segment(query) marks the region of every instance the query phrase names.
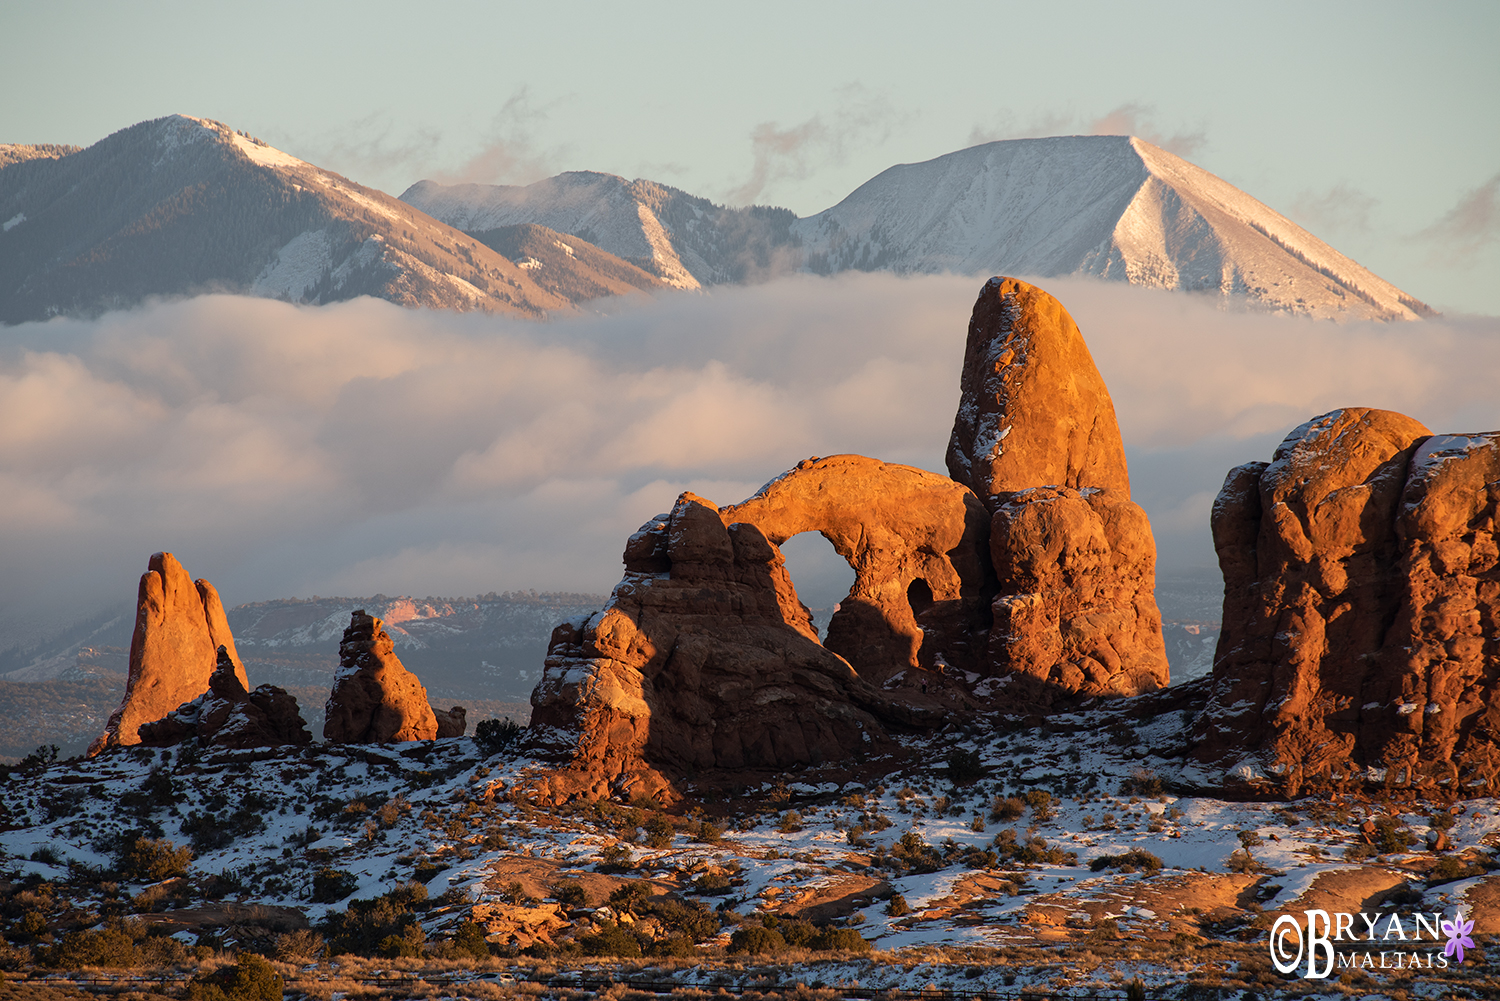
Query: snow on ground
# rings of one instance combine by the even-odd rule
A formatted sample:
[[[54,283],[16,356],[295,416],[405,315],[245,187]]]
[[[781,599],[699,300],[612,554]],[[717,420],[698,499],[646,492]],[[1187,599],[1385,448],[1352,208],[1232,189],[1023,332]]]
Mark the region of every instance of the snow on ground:
[[[1448,834],[1468,868],[1457,881],[1422,880],[1438,857],[1421,849],[1433,807],[1401,812],[1416,844],[1409,852],[1356,862],[1344,859],[1374,805],[1361,802],[1248,803],[1173,794],[1151,783],[1170,764],[1148,750],[1172,736],[1159,719],[1139,727],[1135,745],[1097,717],[1088,728],[1063,735],[973,727],[914,742],[909,761],[878,781],[771,783],[710,813],[724,829],[721,841],[699,841],[685,818],[668,844],[653,848],[620,820],[629,807],[611,806],[607,822],[595,808],[539,809],[519,792],[544,764],[523,757],[489,756],[470,738],[381,746],[333,746],[247,751],[136,748],[11,774],[0,790],[10,818],[0,833],[0,872],[56,882],[113,865],[126,831],[194,845],[193,877],[223,876],[246,902],[299,909],[315,923],[353,898],[370,899],[415,878],[445,904],[424,919],[429,941],[447,935],[468,906],[499,902],[520,864],[541,881],[603,871],[601,852],[626,842],[635,866],[624,874],[717,906],[734,927],[817,904],[891,955],[883,962],[820,962],[815,973],[823,982],[916,988],[953,980],[955,960],[929,965],[932,950],[1019,949],[1056,968],[1056,951],[1115,928],[1125,942],[1208,936],[1210,916],[1253,943],[1260,908],[1293,910],[1353,878],[1381,888],[1416,887],[1422,911],[1450,916],[1489,888],[1480,873],[1500,832],[1500,803],[1486,799],[1465,802]],[[965,786],[948,781],[946,757],[956,749],[978,752],[985,774]],[[984,967],[958,985],[987,990],[1028,981],[1011,966]],[[348,894],[339,900],[313,901],[313,878],[324,869],[348,873]],[[720,896],[693,897],[691,881],[709,870],[732,873],[732,888]],[[1161,869],[1117,860],[1132,850],[1160,860]],[[700,974],[676,970],[684,985]],[[152,889],[131,883],[127,896]]]

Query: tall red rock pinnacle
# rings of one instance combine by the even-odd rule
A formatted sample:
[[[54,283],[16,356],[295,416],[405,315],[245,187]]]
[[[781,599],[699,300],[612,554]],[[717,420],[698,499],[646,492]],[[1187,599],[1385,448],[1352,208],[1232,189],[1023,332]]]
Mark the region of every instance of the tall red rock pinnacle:
[[[248,686],[217,591],[204,578],[194,582],[170,552],[154,553],[139,584],[136,621],[131,646],[126,692],[119,707],[110,715],[105,731],[91,745],[88,752],[91,756],[111,747],[139,743],[138,727],[157,720],[207,691],[218,661],[216,650],[223,646],[241,685]]]
[[[988,639],[989,668],[1025,679],[1015,693],[1044,702],[1079,695],[1132,695],[1167,685],[1169,674],[1154,591],[1155,544],[1145,513],[1130,500],[1128,472],[1113,403],[1076,324],[1055,297],[1014,278],[995,277],[985,284],[972,312],[961,379],[961,399],[946,456],[951,477],[971,488],[992,514],[988,549],[999,589],[992,603],[993,623]]]

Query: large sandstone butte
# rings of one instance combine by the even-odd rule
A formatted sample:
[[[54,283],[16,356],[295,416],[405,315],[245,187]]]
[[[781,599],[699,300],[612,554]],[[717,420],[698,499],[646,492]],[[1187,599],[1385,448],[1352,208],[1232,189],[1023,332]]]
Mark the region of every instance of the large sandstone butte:
[[[1254,462],[1231,470],[1212,510],[1213,534],[1225,580],[1224,620],[1212,676],[1210,701],[1193,728],[1199,761],[1227,769],[1233,778],[1279,782],[1290,796],[1305,788],[1372,781],[1464,793],[1492,789],[1500,772],[1500,554],[1497,550],[1497,505],[1500,501],[1500,434],[1434,435],[1413,419],[1380,409],[1348,408],[1317,417],[1291,432],[1268,463]]]
[[[305,745],[311,743],[312,737],[300,715],[295,697],[279,687],[264,684],[249,692],[240,677],[240,671],[224,646],[219,646],[216,671],[210,677],[208,690],[155,722],[139,726],[140,743],[150,746],[169,746],[194,738],[198,745],[238,749],[282,745]]]
[[[131,645],[126,691],[120,706],[110,716],[104,731],[87,750],[91,756],[111,747],[139,743],[139,726],[159,719],[205,692],[217,665],[217,649],[223,645],[241,685],[249,687],[217,592],[206,579],[193,580],[170,552],[153,553],[139,585],[136,620]]]
[[[819,531],[855,570],[855,582],[829,623],[824,645],[847,660],[864,679],[878,684],[902,670],[950,665],[964,671],[977,671],[985,650],[974,639],[985,629],[990,571],[985,557],[989,517],[972,491],[935,473],[856,455],[806,459],[743,502],[719,510],[724,524],[751,523],[776,547],[804,531]]]
[[[947,453],[947,465],[954,480],[970,487],[990,511],[989,554],[997,581],[987,653],[988,671],[1015,676],[1020,681],[1007,690],[1016,697],[1042,704],[1084,696],[1132,695],[1166,686],[1169,672],[1154,591],[1155,547],[1148,519],[1130,499],[1128,472],[1113,403],[1076,324],[1055,297],[1014,278],[995,277],[985,284],[972,312],[961,379],[961,399]]]
[[[685,492],[670,513],[651,520],[628,540],[624,554],[625,573],[605,608],[591,617],[563,623],[553,632],[543,679],[532,694],[531,746],[571,766],[548,777],[550,797],[653,796],[664,801],[674,797],[667,777],[704,771],[783,770],[799,765],[841,761],[890,745],[881,719],[913,722],[917,715],[901,709],[855,673],[846,660],[819,644],[808,613],[796,596],[779,551],[754,524],[725,524],[713,504]]]
[[[421,681],[401,664],[381,620],[360,609],[353,612],[340,644],[340,663],[325,709],[324,738],[334,743],[380,743],[435,739],[439,725]]]

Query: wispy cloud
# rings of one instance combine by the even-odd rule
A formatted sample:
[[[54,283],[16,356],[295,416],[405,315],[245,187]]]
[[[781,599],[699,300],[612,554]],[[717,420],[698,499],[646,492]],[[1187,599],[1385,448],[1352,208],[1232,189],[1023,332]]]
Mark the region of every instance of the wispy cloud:
[[[817,114],[797,125],[782,127],[774,122],[763,122],[753,128],[750,136],[752,163],[747,180],[727,194],[728,203],[741,205],[753,203],[781,181],[805,179],[822,166],[842,163],[851,149],[860,145],[877,145],[887,139],[903,118],[883,94],[871,92],[858,85],[850,85],[840,89],[838,106],[833,112]]]
[[[565,151],[561,148],[542,146],[536,135],[547,119],[552,107],[537,107],[532,101],[529,90],[523,87],[507,101],[494,118],[482,148],[454,170],[439,170],[431,176],[442,183],[527,184],[556,173]]]
[[[408,134],[399,134],[389,113],[376,112],[345,127],[310,140],[295,142],[295,153],[308,161],[343,174],[357,181],[396,172],[415,173],[425,170],[436,156],[442,137],[439,131],[424,128]]]
[[[1488,245],[1500,240],[1500,173],[1462,196],[1456,205],[1437,222],[1421,232],[1419,236],[1432,244],[1441,260],[1448,264],[1462,266],[1475,264],[1473,258]]]
[[[1190,160],[1206,142],[1206,131],[1203,127],[1190,131],[1183,131],[1166,134],[1157,130],[1153,123],[1155,111],[1153,106],[1126,102],[1089,123],[1088,130],[1091,135],[1128,135],[1137,136],[1167,151]]]
[[[1345,182],[1340,182],[1321,192],[1305,191],[1298,194],[1290,206],[1290,215],[1313,232],[1327,234],[1356,234],[1369,232],[1371,214],[1378,203],[1376,199]]]
[[[541,323],[401,308],[370,299],[316,308],[222,295],[154,305],[93,320],[62,320],[0,328],[0,615],[0,621],[46,626],[132,597],[149,553],[169,548],[235,603],[294,595],[400,593],[456,595],[529,588],[605,592],[618,580],[623,539],[685,488],[730,504],[806,456],[856,452],[943,472],[969,311],[981,282],[975,277],[856,274],[829,279],[801,276],[696,295],[668,296],[610,314]],[[1499,428],[1500,320],[1336,324],[1217,310],[1212,300],[1079,279],[1040,279],[1076,317],[1113,395],[1131,460],[1134,492],[1154,519],[1163,568],[1213,563],[1203,506],[1230,466],[1268,454],[1287,429],[1334,406],[1365,405],[1405,411],[1439,431]],[[0,627],[0,649],[17,638]]]

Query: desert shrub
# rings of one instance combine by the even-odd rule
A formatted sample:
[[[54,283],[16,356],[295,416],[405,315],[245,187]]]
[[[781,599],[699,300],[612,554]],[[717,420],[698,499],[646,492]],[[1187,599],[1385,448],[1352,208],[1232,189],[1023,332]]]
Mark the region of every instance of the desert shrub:
[[[781,816],[776,829],[785,834],[800,832],[803,828],[803,819],[800,813],[796,811],[788,811]]]
[[[600,872],[625,872],[635,869],[634,857],[629,847],[623,843],[618,843],[605,847],[600,852],[600,859],[595,868]]]
[[[331,868],[323,868],[314,874],[312,882],[312,901],[320,903],[335,903],[348,897],[358,889],[358,878],[348,871]]]
[[[153,839],[137,836],[125,845],[117,864],[118,869],[125,877],[144,882],[154,882],[186,874],[193,858],[193,851],[187,847],[177,848],[169,839]]]
[[[1403,852],[1411,848],[1418,841],[1415,833],[1396,817],[1384,816],[1375,819],[1376,832],[1371,837],[1378,854],[1387,854]]]
[[[713,844],[719,842],[723,837],[724,829],[707,820],[702,820],[697,826],[694,832],[694,839],[702,843]]]
[[[826,928],[821,930],[812,943],[813,948],[824,951],[842,951],[869,952],[872,948],[872,944],[852,928]]]
[[[984,777],[985,773],[980,754],[977,750],[969,750],[957,749],[948,756],[947,762],[948,778],[954,785],[966,785]]]
[[[1137,768],[1130,777],[1123,780],[1120,785],[1120,795],[1136,795],[1148,797],[1159,797],[1165,790],[1163,780],[1153,771],[1146,768]]]
[[[329,939],[330,950],[335,954],[382,955],[391,957],[420,954],[420,947],[425,939],[415,911],[422,909],[427,899],[426,887],[419,883],[399,884],[385,895],[368,900],[352,899],[344,912],[329,912],[323,930]]]
[[[46,965],[57,968],[74,969],[85,967],[96,967],[128,969],[140,965],[141,957],[132,935],[124,928],[116,924],[97,930],[88,930],[69,933],[51,949],[42,951],[38,958]]]
[[[606,923],[598,933],[582,936],[577,942],[585,955],[600,956],[615,956],[629,958],[639,958],[643,953],[640,941],[624,927],[613,923]]]
[[[251,953],[241,953],[235,964],[221,967],[207,974],[201,974],[190,983],[187,996],[190,1001],[281,1001],[285,985],[282,977],[264,957]]]
[[[657,940],[652,946],[651,951],[652,956],[680,958],[690,958],[696,956],[698,952],[696,945],[692,939],[687,936],[679,934],[674,934]]]
[[[675,834],[675,829],[670,819],[661,813],[655,813],[644,826],[647,846],[656,849],[662,849],[670,846]]]
[[[717,915],[701,902],[687,903],[669,899],[659,899],[648,902],[644,910],[659,920],[663,928],[672,933],[685,935],[692,943],[700,942],[719,934],[720,921]]]
[[[1456,819],[1452,814],[1445,811],[1438,811],[1432,815],[1429,821],[1429,825],[1432,829],[1440,831],[1446,831],[1450,829],[1454,826]]]
[[[731,954],[747,953],[754,954],[774,953],[784,951],[787,947],[787,942],[777,930],[760,926],[752,926],[739,929],[731,935],[729,950]]]
[[[298,929],[277,936],[274,947],[274,955],[276,959],[286,962],[301,962],[319,959],[325,951],[325,942],[321,935],[308,929]]]
[[[1050,846],[1042,837],[1035,837],[1024,843],[1019,842],[1014,829],[1005,829],[998,832],[990,844],[1000,859],[1023,864],[1042,864],[1067,865],[1076,864],[1077,853]]]
[[[642,911],[651,894],[650,884],[642,880],[635,880],[623,884],[612,892],[609,897],[609,904],[617,911],[634,915]]]
[[[1428,885],[1433,885],[1461,878],[1469,873],[1469,869],[1459,858],[1448,856],[1439,860],[1427,874]]]
[[[893,917],[900,917],[910,913],[912,909],[902,894],[896,893],[891,896],[885,909],[886,914]]]
[[[1025,793],[1024,800],[1027,805],[1032,811],[1033,820],[1040,823],[1052,819],[1054,812],[1052,808],[1053,798],[1049,792],[1042,790],[1030,790]]]
[[[1006,822],[1018,820],[1024,813],[1025,805],[1021,798],[995,796],[992,804],[990,814],[990,820],[998,822]]]
[[[729,894],[732,888],[731,880],[726,875],[719,873],[706,873],[696,878],[692,884],[694,892],[702,895],[721,896]]]
[[[917,873],[936,872],[946,867],[947,862],[937,850],[926,843],[918,832],[911,830],[904,834],[891,848],[889,858],[906,871]]]
[[[552,892],[555,900],[567,907],[579,908],[588,906],[588,896],[581,882],[577,880],[565,880],[553,885]]]
[[[386,958],[413,958],[421,955],[425,941],[425,933],[419,924],[413,923],[401,926],[399,931],[383,937],[376,946],[375,952],[380,956]]]
[[[487,755],[494,755],[510,749],[519,743],[524,728],[511,719],[485,719],[476,724],[474,740]]]
[[[1091,861],[1090,868],[1094,871],[1101,871],[1107,868],[1116,868],[1125,871],[1143,870],[1153,875],[1164,867],[1162,860],[1151,852],[1139,849],[1132,849],[1124,853],[1116,855],[1103,855]]]
[[[453,952],[476,959],[485,959],[490,957],[489,945],[485,938],[484,928],[475,921],[463,921],[458,926],[449,944]]]

